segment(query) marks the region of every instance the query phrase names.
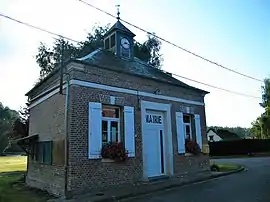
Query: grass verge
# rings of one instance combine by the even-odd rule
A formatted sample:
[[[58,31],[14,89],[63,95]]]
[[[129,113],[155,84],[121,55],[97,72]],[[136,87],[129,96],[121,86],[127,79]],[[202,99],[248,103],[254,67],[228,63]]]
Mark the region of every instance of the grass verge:
[[[44,192],[34,189],[32,189],[25,187],[23,180],[23,175],[21,174],[14,174],[12,175],[0,175],[0,202],[43,202],[47,201],[50,197],[49,195],[44,193]]]
[[[237,170],[241,168],[241,166],[240,165],[230,164],[224,164],[216,163],[212,163],[211,165],[211,169],[212,171],[223,172],[229,172]]]
[[[219,168],[219,172],[228,172],[236,170],[240,168],[241,166],[233,164],[216,164]]]
[[[4,172],[24,171],[26,171],[27,167],[27,157],[25,156],[0,156],[0,174]]]

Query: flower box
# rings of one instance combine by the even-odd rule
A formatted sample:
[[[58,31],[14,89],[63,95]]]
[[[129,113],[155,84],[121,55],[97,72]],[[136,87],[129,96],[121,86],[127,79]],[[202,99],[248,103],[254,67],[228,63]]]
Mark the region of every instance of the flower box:
[[[124,162],[126,161],[128,157],[128,153],[125,149],[123,143],[119,142],[120,143],[114,142],[116,143],[107,143],[102,146],[101,155],[102,159],[108,159],[103,161],[104,163],[104,161],[108,162],[108,160],[112,160],[114,162]]]
[[[186,154],[188,154],[184,156],[190,156],[189,153],[191,153],[193,155],[199,155],[201,154],[201,150],[200,147],[196,141],[186,139],[185,144]]]

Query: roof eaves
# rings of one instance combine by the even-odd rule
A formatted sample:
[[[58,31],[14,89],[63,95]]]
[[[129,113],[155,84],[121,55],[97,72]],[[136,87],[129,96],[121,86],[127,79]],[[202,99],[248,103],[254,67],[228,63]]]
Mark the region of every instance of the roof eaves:
[[[74,60],[74,62],[78,62],[78,63],[90,66],[94,66],[100,68],[106,69],[112,71],[114,71],[126,74],[140,77],[153,80],[164,83],[179,87],[186,88],[186,87],[179,84],[177,84],[160,80],[156,78],[152,78],[147,76],[139,75],[127,72],[123,72],[120,70],[111,70],[110,68],[102,66],[89,62],[88,62],[81,60]],[[207,92],[200,89],[195,89],[198,91],[200,91]],[[195,87],[190,87],[187,89],[191,89]]]

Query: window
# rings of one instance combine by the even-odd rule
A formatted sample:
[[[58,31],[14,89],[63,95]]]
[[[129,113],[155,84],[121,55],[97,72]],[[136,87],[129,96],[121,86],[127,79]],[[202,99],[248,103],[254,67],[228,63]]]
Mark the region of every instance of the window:
[[[211,135],[209,137],[209,141],[212,142],[214,141],[213,137],[215,136]]]
[[[102,106],[102,143],[115,142],[120,142],[120,110],[118,107],[108,106],[104,106],[106,105]]]
[[[42,142],[38,142],[37,145],[36,156],[35,154],[36,158],[36,161],[40,163],[49,164],[51,165],[52,163],[52,141],[46,141]]]
[[[110,41],[111,45],[110,48],[114,47],[115,45],[115,34],[114,34],[110,36]]]
[[[192,140],[192,117],[189,115],[184,115],[183,118],[184,125],[185,135],[185,139]]]
[[[105,49],[109,49],[109,38],[106,38],[105,41]]]

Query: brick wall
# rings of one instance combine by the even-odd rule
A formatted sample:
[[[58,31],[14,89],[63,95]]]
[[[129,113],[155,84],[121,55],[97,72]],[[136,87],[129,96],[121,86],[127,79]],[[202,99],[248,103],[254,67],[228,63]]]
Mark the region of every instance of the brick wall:
[[[177,154],[177,144],[175,116],[175,112],[189,106],[193,112],[201,116],[203,140],[204,144],[206,141],[206,136],[205,117],[204,106],[199,106],[191,105],[145,97],[121,93],[78,86],[71,86],[71,96],[69,112],[72,114],[69,121],[70,130],[69,131],[69,156],[68,187],[69,191],[78,193],[79,191],[86,190],[106,189],[113,185],[130,184],[137,184],[142,180],[143,174],[142,140],[141,129],[140,99],[147,101],[172,104],[171,112],[172,116],[173,151],[174,159],[174,171],[176,176],[188,172],[198,172],[207,170],[209,161],[208,156],[194,157],[185,157]],[[116,96],[116,105],[123,106],[133,106],[135,110],[135,129],[136,137],[135,141],[136,147],[136,157],[129,159],[127,163],[122,164],[108,163],[102,163],[101,160],[88,160],[88,102],[100,102],[104,104],[109,104],[109,96]]]
[[[39,141],[57,141],[64,140],[66,136],[65,129],[65,96],[63,95],[56,94],[45,101],[34,107],[30,109],[30,118],[29,135],[38,134],[39,136]],[[27,180],[26,178],[27,185],[45,190],[53,194],[58,195],[64,195],[65,177],[64,172],[65,168],[63,164],[59,165],[47,165],[41,164],[36,162],[30,158],[29,159],[28,165]],[[65,158],[65,156],[62,157]]]
[[[91,82],[96,83],[129,89],[138,90],[145,92],[153,93],[157,88],[160,90],[160,94],[168,96],[176,97],[194,101],[198,101],[203,102],[204,100],[204,96],[202,96],[202,93],[196,91],[181,87],[168,84],[163,82],[159,82],[155,80],[139,77],[129,74],[116,72],[105,69],[103,69],[93,66],[84,66],[84,71],[71,71],[71,79],[77,79]]]

